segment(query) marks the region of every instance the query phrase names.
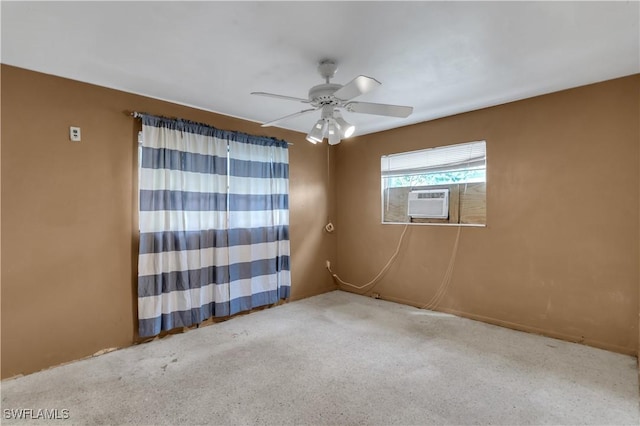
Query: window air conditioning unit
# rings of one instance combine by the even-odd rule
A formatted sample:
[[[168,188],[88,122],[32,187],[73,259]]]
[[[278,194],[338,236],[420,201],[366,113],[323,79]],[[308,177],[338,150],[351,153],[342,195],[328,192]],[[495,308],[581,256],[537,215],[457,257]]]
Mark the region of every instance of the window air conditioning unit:
[[[449,211],[449,189],[434,189],[432,190],[417,190],[409,192],[408,201],[408,216],[415,218],[447,218]]]

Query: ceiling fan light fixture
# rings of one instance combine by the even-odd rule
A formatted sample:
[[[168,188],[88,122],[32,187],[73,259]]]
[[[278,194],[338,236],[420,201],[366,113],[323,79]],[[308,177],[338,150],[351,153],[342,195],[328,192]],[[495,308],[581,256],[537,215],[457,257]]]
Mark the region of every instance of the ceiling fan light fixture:
[[[336,124],[342,135],[342,137],[347,138],[353,135],[355,130],[355,126],[349,123],[343,119],[341,114],[337,109],[334,113],[334,117]]]
[[[327,127],[327,136],[329,145],[335,145],[341,142],[340,132],[335,120],[330,120]]]
[[[306,140],[310,142],[310,143],[317,144],[319,141],[315,139],[309,135],[307,135],[306,138]]]
[[[325,119],[319,119],[314,125],[310,132],[306,137],[308,141],[315,144],[322,141],[324,136],[325,124]]]

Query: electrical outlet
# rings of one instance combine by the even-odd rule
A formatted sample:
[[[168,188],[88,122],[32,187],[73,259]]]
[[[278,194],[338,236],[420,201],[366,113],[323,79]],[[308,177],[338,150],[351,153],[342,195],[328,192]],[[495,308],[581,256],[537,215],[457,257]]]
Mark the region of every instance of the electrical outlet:
[[[80,127],[72,127],[74,126],[70,127],[70,140],[76,142],[80,142],[81,140],[81,131]]]

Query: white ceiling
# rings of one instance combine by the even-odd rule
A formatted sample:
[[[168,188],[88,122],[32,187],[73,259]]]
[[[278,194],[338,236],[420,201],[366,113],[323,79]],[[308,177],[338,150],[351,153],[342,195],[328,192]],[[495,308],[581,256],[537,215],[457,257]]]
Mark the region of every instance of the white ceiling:
[[[310,87],[323,82],[315,69],[319,59],[333,58],[340,64],[333,83],[345,84],[360,73],[378,79],[383,85],[356,100],[414,106],[414,113],[406,119],[347,113],[344,118],[357,125],[356,135],[379,131],[640,72],[639,2],[635,1],[609,2],[189,2],[1,2],[1,59],[2,63],[153,97],[262,123],[307,108],[307,104],[250,95],[251,91],[264,91],[305,98]],[[319,117],[320,112],[283,122],[278,126],[306,133]]]

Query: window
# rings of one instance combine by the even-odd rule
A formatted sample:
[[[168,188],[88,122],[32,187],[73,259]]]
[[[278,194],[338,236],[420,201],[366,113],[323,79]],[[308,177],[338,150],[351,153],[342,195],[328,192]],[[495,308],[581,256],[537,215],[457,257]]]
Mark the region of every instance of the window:
[[[486,141],[473,142],[381,156],[382,223],[416,223],[482,225],[486,225]]]

